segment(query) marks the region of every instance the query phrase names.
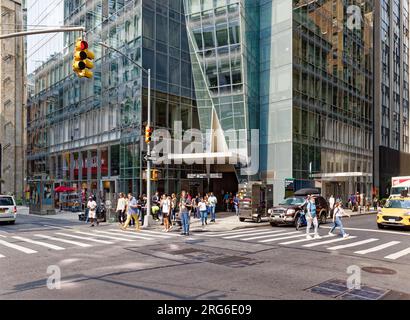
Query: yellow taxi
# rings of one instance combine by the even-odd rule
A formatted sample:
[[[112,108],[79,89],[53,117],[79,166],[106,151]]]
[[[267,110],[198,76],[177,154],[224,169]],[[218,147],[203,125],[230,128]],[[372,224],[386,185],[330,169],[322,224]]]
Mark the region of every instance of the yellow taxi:
[[[391,196],[386,202],[385,206],[381,210],[377,216],[377,224],[380,229],[387,227],[406,227],[410,228],[410,196],[403,197],[401,196]]]

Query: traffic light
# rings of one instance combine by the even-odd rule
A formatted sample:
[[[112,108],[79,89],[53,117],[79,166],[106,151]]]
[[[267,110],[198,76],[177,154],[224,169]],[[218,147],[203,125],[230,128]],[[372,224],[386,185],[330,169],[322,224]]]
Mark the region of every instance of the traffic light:
[[[147,126],[145,130],[145,141],[148,145],[152,140],[152,136],[153,130],[152,128]]]
[[[158,181],[159,179],[159,170],[155,169],[151,170],[151,180],[154,181]]]
[[[93,72],[89,70],[95,66],[92,61],[95,57],[94,53],[88,49],[89,46],[87,42],[79,38],[76,43],[75,48],[73,66],[73,70],[80,78],[84,77],[89,78],[93,78]]]

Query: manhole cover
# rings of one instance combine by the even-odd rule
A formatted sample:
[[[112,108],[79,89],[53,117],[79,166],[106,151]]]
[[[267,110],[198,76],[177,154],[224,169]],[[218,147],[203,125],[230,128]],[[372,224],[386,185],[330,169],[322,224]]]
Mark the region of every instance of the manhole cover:
[[[202,250],[191,248],[187,248],[185,249],[178,250],[172,251],[167,251],[170,253],[176,255],[183,255],[193,253],[202,252]]]
[[[391,269],[380,267],[362,267],[362,270],[369,273],[379,274],[386,275],[392,275],[397,273],[396,271]]]

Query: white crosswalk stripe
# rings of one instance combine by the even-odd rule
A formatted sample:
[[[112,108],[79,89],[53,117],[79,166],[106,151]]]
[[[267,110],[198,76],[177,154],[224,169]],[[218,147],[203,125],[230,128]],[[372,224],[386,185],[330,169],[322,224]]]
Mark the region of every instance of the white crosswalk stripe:
[[[283,233],[285,231],[279,230],[275,230],[277,231],[266,231],[257,233],[245,234],[241,234],[230,236],[223,237],[223,239],[232,239],[244,237],[253,236],[258,236],[260,237],[264,236],[268,237],[272,235],[273,234],[279,233]],[[251,239],[255,239],[253,238],[247,238],[248,240]],[[255,237],[257,238],[259,237]]]
[[[347,248],[358,246],[369,243],[377,241],[379,241],[379,239],[371,238],[369,239],[368,239],[360,241],[338,246],[327,248],[329,250],[338,250],[342,249]]]
[[[407,255],[410,254],[410,248],[408,248],[403,250],[402,250],[393,254],[391,254],[387,256],[383,257],[386,259],[393,260],[397,260],[399,258]]]
[[[27,254],[32,254],[37,253],[37,251],[21,246],[11,243],[8,242],[3,240],[0,240],[0,244],[7,247],[20,251]]]
[[[242,230],[238,231],[232,231],[224,233],[213,233],[205,234],[205,236],[210,237],[217,237],[228,236],[238,234],[244,234],[251,233],[255,232],[256,229],[260,229],[258,228],[247,228],[246,231]],[[268,229],[263,229],[260,231],[268,231]]]
[[[0,258],[5,258],[5,256],[1,254],[0,253]]]
[[[243,241],[247,241],[260,239],[267,238],[274,236],[280,236],[285,234],[287,234],[283,232],[285,231],[272,231],[268,233],[265,233],[262,235],[257,236],[248,238],[240,239]],[[246,235],[244,236],[248,236],[250,235]],[[227,239],[226,237],[225,239]]]
[[[74,239],[84,240],[98,243],[103,244],[113,244],[114,242],[103,240],[93,238],[89,237],[84,237],[70,234],[66,233],[55,233],[56,235],[73,238]]]
[[[170,238],[170,236],[153,234],[147,233],[146,232],[141,230],[140,232],[126,231],[114,229],[109,229],[110,232],[117,233],[123,235],[128,235],[142,237],[152,237],[150,238],[146,238],[152,240],[153,238],[166,239]]]
[[[109,239],[113,240],[122,241],[130,242],[134,242],[135,240],[130,239],[126,238],[116,237],[105,235],[92,233],[79,231],[75,231],[76,234],[81,234],[93,237]]]
[[[46,239],[53,241],[66,243],[74,245],[85,248],[88,247],[92,247],[92,245],[75,241],[65,239],[61,238],[58,238],[41,234],[35,234],[34,236],[41,238]]]
[[[149,230],[143,230],[145,229],[141,230],[141,233],[147,233],[153,236],[158,237],[168,238],[169,237],[182,237],[178,234],[172,233],[168,233],[164,234],[164,232],[161,232]]]
[[[313,239],[313,238],[311,239],[306,239],[296,240],[280,243],[278,244],[281,245],[287,245],[299,243],[312,241],[317,239]],[[322,239],[326,239],[327,238],[333,237],[333,235],[325,235],[327,236],[322,236]]]
[[[130,233],[131,232],[124,232],[121,235],[123,237],[124,237],[136,239],[145,240],[152,240],[152,238],[148,238],[148,237],[141,236],[135,233],[135,234]],[[96,230],[95,233],[100,234],[116,236],[120,235],[118,234],[114,232],[102,231]]]
[[[402,243],[399,241],[392,241],[381,245],[364,250],[362,250],[354,252],[356,254],[364,255],[370,253],[379,251],[393,246]]]
[[[40,241],[36,241],[28,238],[17,236],[13,236],[14,239],[29,243],[45,247],[50,249],[59,251],[64,250],[65,250],[65,248],[51,244]]]
[[[326,244],[333,243],[337,242],[344,241],[351,239],[358,238],[355,236],[351,236],[348,238],[339,238],[330,240],[322,241],[317,242],[304,245],[302,246],[305,247],[311,247],[320,246]]]
[[[270,239],[260,241],[258,242],[265,243],[277,241],[280,241],[290,239],[298,238],[302,237],[306,237],[306,234],[303,233],[303,234],[294,235],[290,236],[276,238]]]

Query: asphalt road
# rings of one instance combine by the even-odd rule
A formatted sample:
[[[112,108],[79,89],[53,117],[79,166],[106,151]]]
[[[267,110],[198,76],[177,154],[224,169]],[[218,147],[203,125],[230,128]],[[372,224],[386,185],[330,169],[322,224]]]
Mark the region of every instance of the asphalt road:
[[[351,237],[347,239],[327,235],[330,225],[321,226],[320,233],[324,238],[309,241],[305,239],[305,230],[298,232],[292,227],[270,227],[265,224],[231,232],[200,232],[184,238],[177,231],[169,233],[147,230],[137,233],[133,231],[123,232],[115,225],[105,225],[92,229],[83,223],[21,215],[16,225],[0,225],[0,268],[2,275],[0,286],[0,299],[212,299],[322,299],[359,298],[345,287],[348,279],[352,279],[349,270],[354,272],[355,282],[370,292],[386,292],[393,289],[385,298],[401,293],[410,294],[410,232],[401,230],[377,230],[374,214],[344,220],[345,227]],[[387,268],[392,274],[376,274],[363,271],[363,267]],[[317,290],[311,293],[308,289],[332,279],[341,282],[326,285],[329,290]],[[61,274],[61,287],[54,290],[51,285]],[[374,298],[378,295],[358,292],[360,298]],[[400,298],[410,299],[406,294]]]

